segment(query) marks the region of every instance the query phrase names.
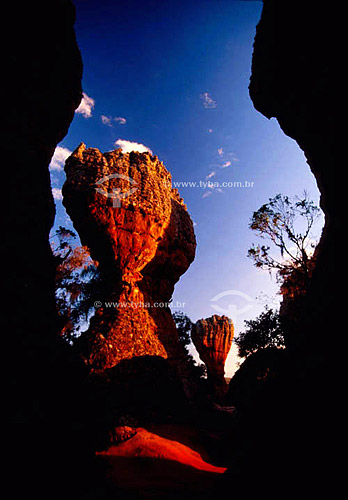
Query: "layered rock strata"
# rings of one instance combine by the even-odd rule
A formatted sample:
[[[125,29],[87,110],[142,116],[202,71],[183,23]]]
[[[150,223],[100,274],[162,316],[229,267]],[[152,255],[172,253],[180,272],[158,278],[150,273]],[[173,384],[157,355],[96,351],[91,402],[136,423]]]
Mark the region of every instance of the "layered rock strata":
[[[169,307],[169,303],[176,283],[194,259],[196,244],[192,222],[184,204],[177,191],[171,187],[171,176],[157,157],[147,153],[132,152],[123,154],[120,149],[103,154],[98,150],[81,144],[67,160],[65,168],[67,179],[63,188],[63,202],[80,236],[82,243],[90,248],[92,258],[98,261],[102,286],[101,296],[97,297],[98,307],[88,329],[81,341],[83,357],[91,368],[98,371],[114,367],[120,360],[147,355],[174,358],[179,356],[180,351],[176,329]]]
[[[225,373],[225,362],[231,347],[234,334],[234,326],[230,318],[223,316],[214,315],[206,319],[199,319],[193,326],[191,336],[193,342],[198,352],[201,359],[205,364],[207,368],[207,372],[208,380],[215,395],[222,396],[226,393],[228,387],[224,377]]]

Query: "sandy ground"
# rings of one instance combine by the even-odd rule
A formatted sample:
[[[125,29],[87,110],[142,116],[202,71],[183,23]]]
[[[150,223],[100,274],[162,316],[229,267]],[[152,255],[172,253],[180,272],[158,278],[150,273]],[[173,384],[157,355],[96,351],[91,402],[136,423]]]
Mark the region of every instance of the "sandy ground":
[[[199,450],[199,444],[193,433],[186,429],[169,426],[164,426],[147,430],[143,428],[137,428],[137,434],[127,441],[111,446],[107,451],[98,453],[98,457],[106,464],[109,478],[116,488],[129,494],[129,498],[179,498],[183,499],[201,496],[209,491],[214,492],[214,485],[226,469],[212,465],[202,458],[202,454]]]

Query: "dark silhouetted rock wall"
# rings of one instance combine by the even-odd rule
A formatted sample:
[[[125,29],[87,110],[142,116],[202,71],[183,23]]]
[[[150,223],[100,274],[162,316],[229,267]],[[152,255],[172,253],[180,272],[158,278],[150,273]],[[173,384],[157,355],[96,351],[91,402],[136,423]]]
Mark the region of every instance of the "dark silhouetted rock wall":
[[[300,343],[302,349],[324,350],[319,355],[325,357],[325,337],[331,322],[331,311],[335,309],[334,298],[336,285],[334,240],[337,229],[337,198],[335,190],[339,173],[334,159],[333,142],[334,113],[332,87],[332,67],[331,38],[326,36],[333,14],[326,4],[311,1],[286,3],[266,0],[255,37],[250,86],[250,95],[256,109],[268,118],[275,117],[284,133],[295,139],[302,150],[315,177],[321,194],[320,204],[325,214],[325,226],[318,250],[317,265],[313,274],[312,285],[306,306],[306,314],[298,322],[298,329],[302,330],[301,339],[295,333],[288,335],[287,341],[290,346],[293,342],[296,349]]]
[[[332,494],[334,460],[328,464],[328,456],[334,458],[333,435],[337,428],[335,413],[337,402],[334,396],[340,377],[333,377],[334,356],[331,348],[332,316],[337,309],[336,299],[337,280],[334,268],[337,257],[334,246],[334,239],[337,228],[337,198],[335,191],[338,175],[333,145],[334,109],[332,102],[332,64],[334,57],[332,46],[333,18],[336,8],[324,2],[306,1],[280,2],[276,0],[264,0],[262,15],[255,36],[250,85],[250,95],[256,109],[268,118],[275,117],[285,134],[293,138],[303,151],[321,192],[321,206],[325,214],[325,226],[317,253],[317,262],[311,281],[310,289],[292,317],[286,319],[286,350],[282,355],[283,363],[278,365],[275,376],[266,381],[262,391],[262,398],[249,402],[248,408],[242,412],[240,435],[244,436],[242,459],[235,459],[239,472],[232,465],[226,477],[231,485],[241,484],[243,492],[277,497],[281,494],[317,495]],[[253,477],[253,483],[247,484],[249,477]]]
[[[5,202],[3,242],[4,252],[3,268],[5,277],[2,283],[6,304],[3,351],[6,359],[6,398],[2,402],[10,424],[6,431],[11,453],[6,454],[6,465],[10,466],[9,473],[4,475],[10,482],[11,497],[18,498],[23,494],[42,498],[53,497],[63,491],[75,491],[73,478],[78,475],[79,466],[75,469],[76,463],[83,464],[92,446],[85,439],[87,423],[83,420],[87,414],[83,397],[84,377],[83,365],[72,356],[69,348],[57,337],[60,329],[55,308],[55,264],[48,240],[55,214],[48,167],[56,146],[65,136],[82,96],[81,85],[82,63],[74,32],[75,11],[71,2],[67,0],[8,2],[1,9],[6,38],[3,48],[3,103],[4,107],[2,159],[3,163],[3,196]]]

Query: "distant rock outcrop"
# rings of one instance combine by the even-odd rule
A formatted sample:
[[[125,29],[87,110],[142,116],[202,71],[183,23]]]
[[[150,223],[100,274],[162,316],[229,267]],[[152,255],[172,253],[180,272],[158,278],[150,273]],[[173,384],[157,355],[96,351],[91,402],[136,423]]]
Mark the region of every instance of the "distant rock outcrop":
[[[81,342],[83,356],[93,371],[101,371],[113,367],[122,360],[145,355],[173,358],[181,356],[175,324],[168,306],[176,283],[194,259],[196,246],[193,224],[183,202],[176,189],[172,189],[170,174],[156,156],[146,153],[133,152],[124,154],[120,149],[103,154],[98,150],[81,144],[67,160],[65,168],[67,179],[63,188],[63,202],[80,236],[82,243],[90,248],[93,259],[98,261],[102,286],[102,296],[97,298],[99,306]]]
[[[234,333],[234,326],[230,318],[223,316],[214,315],[206,319],[199,319],[193,326],[191,336],[193,342],[198,352],[200,357],[207,367],[208,380],[213,392],[216,396],[221,397],[226,393],[228,387],[224,377],[225,373],[225,362],[231,347]]]

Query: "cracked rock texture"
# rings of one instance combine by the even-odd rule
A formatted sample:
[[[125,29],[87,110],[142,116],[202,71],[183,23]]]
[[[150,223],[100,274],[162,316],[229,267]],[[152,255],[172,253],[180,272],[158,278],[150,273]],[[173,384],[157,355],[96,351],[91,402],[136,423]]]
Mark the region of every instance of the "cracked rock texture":
[[[196,246],[193,224],[183,202],[176,189],[172,189],[170,174],[156,156],[146,153],[133,152],[124,154],[120,149],[102,154],[98,149],[88,148],[82,143],[67,160],[65,168],[67,179],[63,188],[63,202],[80,236],[82,244],[89,247],[93,259],[98,261],[103,290],[100,299],[101,306],[96,311],[89,328],[82,338],[82,355],[93,371],[101,371],[113,367],[122,360],[138,356],[155,355],[171,359],[178,358],[181,352],[175,325],[168,305],[176,283],[194,259]]]

